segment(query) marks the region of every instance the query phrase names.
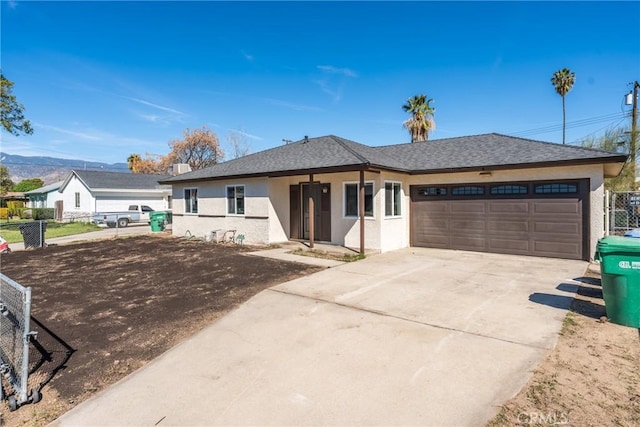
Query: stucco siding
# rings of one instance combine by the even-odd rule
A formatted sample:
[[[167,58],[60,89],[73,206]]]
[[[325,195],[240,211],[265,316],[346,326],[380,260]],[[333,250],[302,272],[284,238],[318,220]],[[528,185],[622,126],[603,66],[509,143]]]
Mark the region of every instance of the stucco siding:
[[[382,216],[380,233],[381,239],[380,250],[383,252],[403,248],[409,246],[409,226],[410,210],[409,187],[407,183],[408,175],[402,174],[384,172],[380,174],[380,211]],[[386,216],[385,208],[386,200],[385,183],[401,183],[401,208],[400,215],[396,216]]]
[[[241,234],[245,237],[244,243],[255,244],[264,244],[269,243],[269,212],[268,185],[265,179],[253,179],[249,180],[236,180],[192,183],[194,184],[173,185],[173,235],[183,236],[188,232],[193,236],[204,237],[216,230],[236,230],[236,235]],[[245,189],[245,215],[227,214],[227,186],[244,185]],[[198,189],[198,213],[185,213],[184,189],[188,189]]]
[[[308,174],[288,177],[202,182],[195,184],[177,184],[173,186],[174,235],[182,236],[188,231],[193,235],[204,236],[216,229],[233,229],[245,236],[245,242],[263,244],[287,241],[291,234],[290,201],[289,186],[309,182]],[[592,258],[598,239],[603,236],[603,224],[604,218],[603,203],[604,197],[602,164],[578,166],[538,168],[492,171],[490,176],[473,172],[414,175],[384,172],[365,172],[365,182],[373,182],[374,196],[374,216],[365,218],[365,248],[383,251],[399,249],[410,245],[410,185],[525,181],[567,179],[590,179],[589,220],[589,251]],[[345,216],[344,184],[359,182],[359,172],[338,173],[314,175],[314,182],[331,184],[331,243],[356,248],[360,247],[360,231],[359,218]],[[245,215],[227,215],[226,188],[230,185],[245,185]],[[401,183],[402,199],[400,215],[388,218],[385,214],[385,182]],[[184,212],[184,188],[198,188],[198,214]]]

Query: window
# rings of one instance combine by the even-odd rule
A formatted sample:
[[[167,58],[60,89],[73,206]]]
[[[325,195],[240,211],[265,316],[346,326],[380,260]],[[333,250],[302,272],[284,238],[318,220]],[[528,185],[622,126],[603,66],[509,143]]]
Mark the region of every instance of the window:
[[[350,217],[359,216],[359,183],[344,183],[345,205],[345,216]],[[373,217],[373,182],[367,182],[364,187],[365,191],[365,197],[364,201],[365,209],[365,217]]]
[[[234,215],[245,215],[245,185],[238,185],[236,186],[227,186],[227,213]]]
[[[424,196],[446,196],[447,194],[447,188],[443,187],[424,187],[419,189],[418,194]]]
[[[459,186],[451,188],[451,194],[455,196],[480,195],[484,195],[485,191],[484,187],[480,186]]]
[[[535,194],[547,194],[570,193],[577,193],[578,189],[576,184],[564,183],[548,183],[548,184],[535,185]]]
[[[192,213],[194,214],[198,213],[198,190],[195,188],[184,189],[185,209],[185,213]]]
[[[385,182],[385,216],[400,216],[401,214],[402,197],[401,196],[401,183],[395,182]]]
[[[80,208],[80,194],[81,193],[77,192],[75,194],[75,208]]]
[[[493,195],[508,195],[527,194],[528,190],[526,185],[517,185],[510,184],[506,185],[496,185],[491,187],[490,193]]]

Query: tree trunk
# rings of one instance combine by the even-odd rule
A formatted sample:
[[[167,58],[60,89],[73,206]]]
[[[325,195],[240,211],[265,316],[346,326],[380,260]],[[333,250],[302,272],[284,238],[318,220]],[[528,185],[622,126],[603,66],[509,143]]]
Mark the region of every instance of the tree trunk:
[[[563,146],[565,143],[566,123],[566,119],[565,100],[565,96],[562,96],[563,115],[563,135],[562,140]]]

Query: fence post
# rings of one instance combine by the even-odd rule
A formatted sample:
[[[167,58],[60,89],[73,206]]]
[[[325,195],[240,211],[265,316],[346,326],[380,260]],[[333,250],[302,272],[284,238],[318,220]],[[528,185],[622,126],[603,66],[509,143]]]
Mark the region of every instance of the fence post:
[[[604,235],[606,236],[610,235],[610,208],[611,206],[610,201],[610,197],[611,195],[610,190],[605,190],[604,211]]]

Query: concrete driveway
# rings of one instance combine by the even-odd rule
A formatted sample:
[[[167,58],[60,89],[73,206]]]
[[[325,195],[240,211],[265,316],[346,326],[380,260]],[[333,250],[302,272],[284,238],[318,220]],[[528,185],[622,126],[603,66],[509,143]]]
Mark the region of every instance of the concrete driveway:
[[[61,417],[53,425],[483,425],[498,411],[498,406],[518,392],[528,379],[532,370],[555,344],[566,310],[577,287],[572,280],[581,277],[587,268],[587,262],[413,248],[374,256],[286,283],[260,293],[233,312],[112,387]]]

